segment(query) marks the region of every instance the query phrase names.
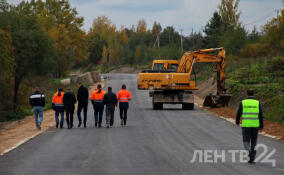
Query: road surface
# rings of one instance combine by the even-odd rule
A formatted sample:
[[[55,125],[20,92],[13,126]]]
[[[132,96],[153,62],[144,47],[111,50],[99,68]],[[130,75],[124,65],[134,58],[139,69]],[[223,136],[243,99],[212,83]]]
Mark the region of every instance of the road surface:
[[[274,148],[277,152],[271,157],[276,160],[276,167],[272,167],[271,163],[258,163],[254,165],[239,162],[239,155],[234,164],[232,161],[232,155],[227,153],[230,150],[239,150],[243,148],[240,132],[240,128],[226,121],[208,113],[197,107],[192,111],[183,111],[179,105],[165,105],[165,110],[152,111],[151,100],[148,96],[147,91],[138,91],[136,88],[136,80],[137,76],[133,74],[110,74],[111,80],[106,84],[113,87],[116,93],[124,82],[133,95],[128,115],[128,125],[120,128],[119,123],[118,111],[115,112],[115,121],[114,128],[108,129],[104,127],[99,129],[94,128],[93,108],[89,104],[88,117],[88,125],[86,129],[82,128],[75,128],[71,130],[54,128],[34,138],[8,153],[0,157],[0,174],[3,175],[54,175],[73,175],[77,174],[104,175],[121,174],[125,175],[150,174],[156,175],[161,174],[170,174],[175,175],[182,174],[186,175],[191,174],[237,174],[263,175],[272,174],[284,174],[284,143],[264,136],[259,136],[259,142],[268,146],[269,152]],[[196,150],[222,150],[226,151],[224,163],[221,159],[217,159],[217,163],[206,163],[197,161],[191,161]],[[77,118],[75,115],[75,124],[77,127]],[[215,158],[208,157],[209,162]],[[263,151],[258,150],[259,154]]]

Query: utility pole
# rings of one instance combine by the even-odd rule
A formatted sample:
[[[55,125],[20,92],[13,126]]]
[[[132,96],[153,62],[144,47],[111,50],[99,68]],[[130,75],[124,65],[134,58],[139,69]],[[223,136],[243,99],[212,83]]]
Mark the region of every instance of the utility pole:
[[[181,35],[180,33],[181,41],[181,49],[183,53],[183,36],[182,35],[183,29],[180,29]]]
[[[277,19],[278,27],[280,24],[280,20],[279,16],[280,10],[278,8],[276,11],[277,15]]]
[[[158,49],[160,46],[160,34],[157,35],[158,45]]]

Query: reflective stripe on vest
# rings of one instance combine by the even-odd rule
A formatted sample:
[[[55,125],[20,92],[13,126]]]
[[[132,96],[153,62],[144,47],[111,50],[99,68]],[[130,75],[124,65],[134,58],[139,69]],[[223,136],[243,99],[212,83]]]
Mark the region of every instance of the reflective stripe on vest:
[[[120,102],[128,102],[128,98],[126,97],[121,97],[117,100]]]
[[[127,90],[123,89],[119,91],[117,95],[118,101],[121,102],[129,102],[127,101],[131,100],[132,96],[131,98],[131,93]]]
[[[247,99],[242,101],[242,109],[243,107],[242,114],[242,127],[259,127],[259,101],[254,99]]]
[[[58,103],[54,103],[54,106],[58,106],[59,108],[59,106],[63,107],[64,105],[65,104]]]

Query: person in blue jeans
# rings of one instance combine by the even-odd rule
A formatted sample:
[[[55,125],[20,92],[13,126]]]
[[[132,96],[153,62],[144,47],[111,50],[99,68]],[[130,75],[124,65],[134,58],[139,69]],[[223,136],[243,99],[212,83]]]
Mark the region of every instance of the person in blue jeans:
[[[58,128],[59,122],[59,114],[61,115],[60,124],[60,128],[63,128],[64,122],[64,107],[63,100],[64,94],[63,89],[59,88],[57,92],[54,95],[52,101],[52,108],[55,112],[55,118],[56,124],[56,128]]]
[[[37,129],[41,130],[41,126],[43,119],[43,108],[45,104],[45,95],[42,93],[40,91],[38,87],[35,87],[35,92],[30,96],[29,101],[30,105],[33,106],[33,109],[35,117],[35,122]]]

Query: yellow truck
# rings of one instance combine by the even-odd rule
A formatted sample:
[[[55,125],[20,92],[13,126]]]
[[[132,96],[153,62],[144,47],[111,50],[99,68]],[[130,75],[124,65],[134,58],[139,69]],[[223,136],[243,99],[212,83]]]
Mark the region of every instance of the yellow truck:
[[[210,95],[205,98],[204,105],[213,107],[224,106],[228,105],[231,95],[226,94],[225,81],[225,61],[226,57],[224,48],[213,48],[211,49],[203,49],[191,52],[185,52],[180,61],[176,60],[154,60],[152,66],[152,70],[144,70],[140,73],[138,75],[137,85],[139,90],[150,90],[150,97],[152,97],[152,101],[153,109],[163,109],[163,104],[182,104],[182,108],[186,110],[194,110],[194,98],[193,91],[199,89],[191,79],[191,74],[195,63],[206,62],[211,62],[216,63],[217,75],[217,95]]]

